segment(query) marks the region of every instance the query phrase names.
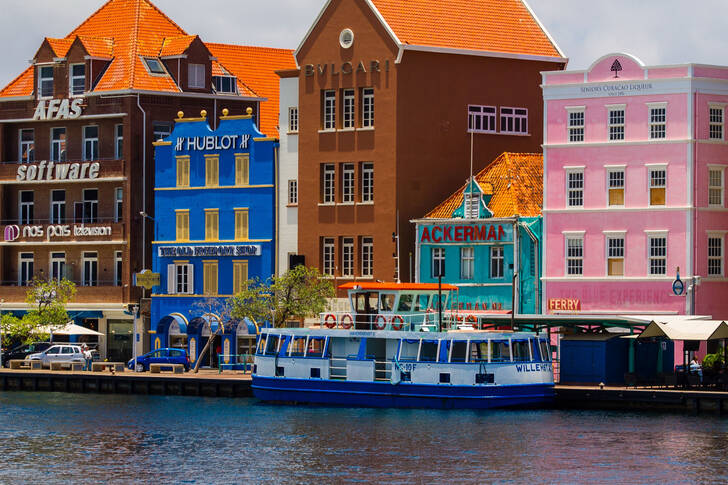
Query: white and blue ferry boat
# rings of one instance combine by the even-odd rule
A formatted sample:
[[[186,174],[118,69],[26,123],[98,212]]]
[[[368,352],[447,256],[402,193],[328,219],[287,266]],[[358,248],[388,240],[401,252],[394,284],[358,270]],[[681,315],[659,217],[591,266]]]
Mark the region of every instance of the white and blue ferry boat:
[[[454,310],[438,313],[438,300],[445,309],[456,287],[442,284],[440,296],[437,284],[381,283],[343,284],[348,291],[352,312],[322,314],[320,328],[261,328],[255,356],[252,385],[255,396],[264,401],[376,407],[477,408],[544,405],[553,400],[554,384],[550,345],[546,337],[524,332],[477,330],[477,323]]]

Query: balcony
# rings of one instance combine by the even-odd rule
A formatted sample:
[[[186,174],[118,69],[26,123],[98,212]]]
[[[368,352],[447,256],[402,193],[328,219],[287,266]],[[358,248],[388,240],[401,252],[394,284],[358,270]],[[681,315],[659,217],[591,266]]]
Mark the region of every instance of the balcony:
[[[74,298],[70,303],[121,303],[125,301],[124,292],[124,287],[113,285],[112,282],[106,282],[100,281],[98,286],[80,286],[81,281],[73,281],[77,286],[77,292]],[[24,302],[26,297],[26,293],[30,287],[26,286],[18,286],[16,281],[2,281],[1,289],[5,303],[17,303]]]
[[[100,159],[92,161],[77,160],[58,162],[41,161],[27,162],[0,162],[0,184],[27,184],[78,183],[104,181],[119,181],[125,179],[125,161],[118,159]]]
[[[51,224],[47,221],[42,221],[38,223],[20,225],[11,223],[15,221],[3,221],[0,229],[3,239],[0,239],[0,245],[28,245],[53,243],[58,244],[71,244],[76,245],[117,242],[126,241],[126,230],[124,222],[115,222],[111,219],[97,219],[93,223],[68,221],[58,224]],[[78,221],[84,221],[80,217]]]

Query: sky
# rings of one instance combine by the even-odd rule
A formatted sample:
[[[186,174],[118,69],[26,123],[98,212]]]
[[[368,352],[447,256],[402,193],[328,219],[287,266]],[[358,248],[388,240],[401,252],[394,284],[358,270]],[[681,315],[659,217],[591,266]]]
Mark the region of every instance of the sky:
[[[600,56],[613,52],[630,52],[648,65],[685,63],[690,62],[728,65],[728,39],[723,22],[728,16],[728,0],[527,0],[536,14],[569,59],[568,69],[584,69]],[[203,41],[288,48],[295,49],[321,9],[325,0],[166,0],[152,0],[156,5],[188,33],[200,35]],[[2,0],[2,12],[0,16],[0,45],[9,46],[0,53],[0,86],[4,86],[23,71],[45,37],[64,37],[106,0]],[[201,13],[200,6],[205,6],[208,10]]]

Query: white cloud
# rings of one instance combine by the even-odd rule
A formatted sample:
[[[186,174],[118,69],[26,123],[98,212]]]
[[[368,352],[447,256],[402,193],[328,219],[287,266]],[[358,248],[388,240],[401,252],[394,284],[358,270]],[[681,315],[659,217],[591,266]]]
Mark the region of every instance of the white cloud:
[[[531,6],[570,60],[569,69],[583,69],[597,58],[609,52],[626,51],[637,56],[648,64],[698,62],[716,64],[728,64],[723,53],[728,52],[728,36],[724,34],[722,20],[728,16],[728,3],[724,0],[528,0]],[[199,34],[204,41],[292,48],[296,47],[322,7],[324,0],[270,0],[263,2],[232,0],[156,0],[155,4],[190,34]],[[0,66],[0,85],[4,86],[24,69],[45,37],[63,37],[104,2],[100,0],[3,0],[0,18],[0,45],[11,46],[4,49]]]

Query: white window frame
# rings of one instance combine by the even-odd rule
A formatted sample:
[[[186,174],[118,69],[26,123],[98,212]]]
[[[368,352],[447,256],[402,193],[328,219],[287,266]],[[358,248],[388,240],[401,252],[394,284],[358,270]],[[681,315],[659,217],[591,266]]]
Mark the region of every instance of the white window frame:
[[[652,276],[656,276],[658,277],[667,275],[668,238],[668,231],[645,231],[647,240],[646,245],[647,275]],[[653,249],[659,249],[657,246],[653,248],[653,242],[661,239],[664,240],[664,254],[653,254]],[[654,272],[653,261],[662,261],[662,268],[663,272]]]
[[[99,286],[99,279],[98,256],[98,252],[90,252],[84,251],[82,255],[82,277],[81,286]],[[96,268],[96,275],[95,280],[92,280],[89,274],[87,274],[87,263],[91,264],[95,262]]]
[[[336,260],[335,255],[335,239],[331,237],[324,237],[322,240],[322,271],[325,276],[333,277],[335,274],[335,264]]]
[[[725,104],[721,104],[709,103],[709,114],[708,118],[709,124],[709,130],[708,137],[710,140],[725,141]],[[717,133],[720,136],[713,136]]]
[[[565,263],[564,270],[565,277],[578,277],[583,276],[584,268],[584,239],[585,232],[563,232],[564,242],[564,259]],[[579,241],[580,254],[576,255],[570,254],[569,247],[570,249],[570,241]],[[574,272],[570,272],[570,261],[578,262],[578,273],[575,265]],[[571,246],[576,248],[578,246]]]
[[[188,63],[188,77],[187,82],[188,88],[193,89],[205,89],[205,84],[206,70],[204,64],[192,63]]]
[[[580,106],[576,107],[568,107],[566,108],[568,120],[567,121],[567,141],[570,143],[580,143],[585,141],[585,112],[586,110],[584,106]]]
[[[288,120],[289,124],[288,129],[288,133],[298,133],[299,129],[299,125],[298,106],[292,106],[288,108]]]
[[[342,256],[341,267],[341,277],[353,277],[354,275],[354,238],[352,237],[343,237],[342,241],[341,258]]]
[[[289,179],[288,182],[288,200],[287,204],[293,206],[298,205],[298,193],[297,186],[298,184],[297,179]]]
[[[490,250],[489,273],[491,279],[501,279],[505,277],[505,252],[503,246],[491,246]]]
[[[334,131],[336,128],[336,90],[323,90],[322,109],[322,127],[324,131]]]
[[[63,224],[66,219],[66,189],[55,189],[51,190],[50,197],[50,224]],[[58,192],[63,192],[63,201],[58,201],[54,200],[54,194]]]
[[[355,201],[355,189],[356,185],[355,180],[355,163],[346,163],[342,165],[341,175],[342,173],[342,186],[341,203],[346,204],[353,204]]]
[[[667,180],[668,168],[666,164],[648,164],[647,167],[648,201],[648,205],[658,207],[667,206]],[[658,189],[662,187],[665,191],[665,199],[664,204],[652,204],[652,200],[651,193],[652,189]],[[653,178],[652,174],[655,172],[664,172],[663,185],[653,185]]]
[[[123,187],[116,187],[114,190],[114,222],[121,222],[123,219]]]
[[[355,90],[348,88],[342,91],[342,129],[355,129]]]
[[[85,89],[86,72],[85,71],[85,63],[76,63],[68,65],[69,73],[69,97],[76,97],[83,96]],[[74,68],[77,66],[83,66],[84,70],[83,75],[78,75],[74,74]],[[82,82],[82,88],[79,93],[75,90],[75,81],[80,79]]]
[[[362,117],[361,128],[374,128],[374,115],[375,114],[374,107],[374,88],[362,88]]]
[[[614,278],[624,277],[626,268],[626,242],[627,240],[625,231],[603,231],[605,244],[605,274],[607,277]],[[610,241],[618,241],[622,240],[621,248],[622,270],[622,275],[609,275],[609,259],[619,259],[619,256],[611,256],[612,252],[610,246]],[[615,246],[614,249],[618,250],[619,246]]]
[[[59,251],[51,251],[49,255],[49,275],[52,280],[59,281],[65,277],[65,273],[66,257],[65,252]]]
[[[83,141],[83,161],[91,161],[98,160],[100,151],[99,144],[99,135],[100,129],[99,125],[87,125],[82,127]],[[96,128],[96,136],[87,136],[87,129]],[[95,146],[95,155],[93,152]]]
[[[335,204],[336,200],[336,185],[335,164],[330,164],[328,163],[323,165],[322,175],[323,173],[323,191],[322,204]]]
[[[118,250],[114,252],[114,286],[121,286],[123,283],[122,279],[123,273],[123,255],[122,251]]]
[[[167,294],[194,294],[194,265],[184,262],[176,262],[167,265]]]
[[[497,133],[497,110],[495,106],[479,105],[468,105],[468,127],[467,132],[472,133]]]
[[[565,181],[566,197],[565,202],[566,208],[584,208],[584,198],[585,172],[584,167],[565,167]],[[581,174],[581,187],[572,187],[570,177],[577,174]],[[580,198],[581,204],[572,204],[572,193],[574,194],[573,200],[576,200]],[[576,196],[580,193],[580,197]]]
[[[707,261],[706,274],[708,278],[722,278],[725,273],[725,239],[726,231],[707,231],[707,239],[706,243],[707,251]],[[711,256],[711,241],[713,240],[719,241],[719,245],[718,249],[720,253],[717,258],[715,255]],[[711,259],[714,263],[717,260],[719,264],[719,273],[711,273]]]
[[[474,259],[474,247],[471,246],[467,247],[460,247],[460,280],[470,280],[474,279]]]
[[[528,135],[528,109],[521,107],[500,107],[500,133],[504,134],[521,135]],[[512,128],[508,129],[507,125],[509,120],[512,120]]]
[[[171,123],[163,121],[154,121],[153,124],[153,141],[161,140],[169,136],[173,129]]]
[[[667,109],[667,102],[661,103],[647,103],[648,109],[648,138],[652,140],[666,139]]]
[[[82,189],[82,199],[81,203],[83,206],[81,221],[77,221],[75,222],[90,223],[98,223],[98,214],[99,192],[98,188],[91,187]],[[90,191],[96,191],[96,198],[87,198],[87,194]],[[76,215],[74,209],[74,220]]]
[[[712,165],[708,164],[708,207],[725,207],[725,166],[719,165]],[[718,172],[720,176],[720,185],[713,185],[712,173]],[[717,192],[720,203],[716,203],[712,202],[712,196]]]
[[[463,196],[463,204],[464,218],[469,219],[479,219],[480,215],[481,199],[481,195],[482,195],[480,191],[472,191],[472,192],[468,189],[466,189]]]
[[[431,277],[436,279],[438,276],[438,271],[439,269],[443,274],[446,270],[445,265],[446,260],[445,257],[445,247],[433,247],[431,250]],[[444,274],[441,276],[445,277]]]
[[[606,174],[607,206],[610,207],[624,207],[626,196],[626,166],[612,166],[607,168]],[[610,204],[610,198],[611,190],[617,190],[622,189],[623,198],[623,204]],[[621,186],[616,185],[612,186],[612,174],[618,174],[622,173],[621,182]],[[620,181],[616,177],[615,182]]]
[[[67,161],[67,132],[66,127],[53,127],[50,131],[50,161],[57,162],[63,162]],[[61,139],[55,139],[56,133],[61,133],[64,137]],[[56,154],[56,149],[57,151],[57,157]]]
[[[366,236],[362,237],[361,250],[361,277],[368,278],[373,277],[373,237]]]
[[[607,137],[609,141],[624,141],[626,136],[625,129],[626,105],[607,105]],[[617,113],[621,112],[621,116]]]
[[[30,286],[34,275],[34,252],[22,252],[18,254],[18,286]]]
[[[54,94],[54,65],[44,64],[46,65],[37,65],[37,99],[49,99],[53,98]],[[50,88],[51,94],[44,94],[43,85],[44,81],[48,81],[49,79],[51,84]],[[44,69],[50,69],[51,74],[50,77],[43,77],[43,73]]]
[[[18,221],[19,225],[25,225],[34,223],[34,203],[35,195],[33,190],[20,190],[18,193]],[[30,193],[32,196],[33,201],[23,201],[23,194]]]
[[[212,76],[212,82],[214,87],[217,94],[237,94],[237,79],[235,76],[227,75],[221,75],[219,76]],[[229,88],[225,89],[226,87],[222,84],[227,81],[229,84]]]
[[[18,129],[19,144],[18,161],[21,163],[31,163],[35,161],[34,134],[34,128],[24,128],[19,130]],[[23,140],[23,133],[29,133],[33,136],[31,140]],[[27,157],[24,157],[24,153],[27,153]]]
[[[362,165],[362,182],[361,203],[373,203],[374,191],[374,164],[371,162],[364,162]]]
[[[115,157],[118,161],[123,158],[123,124],[118,124],[114,126],[115,144]]]
[[[166,68],[161,60],[157,58],[142,57],[144,66],[148,73],[154,76],[166,76],[167,72]],[[159,69],[154,69],[151,64],[155,64]]]

